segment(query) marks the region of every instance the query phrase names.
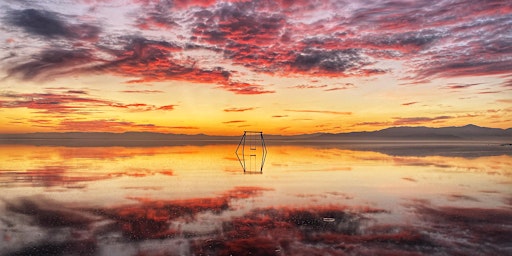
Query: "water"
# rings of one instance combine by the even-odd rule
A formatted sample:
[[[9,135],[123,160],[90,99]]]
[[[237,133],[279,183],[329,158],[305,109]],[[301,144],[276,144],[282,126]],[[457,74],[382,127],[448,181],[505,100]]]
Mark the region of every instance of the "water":
[[[237,144],[148,147],[83,147],[0,145],[0,255],[322,255],[390,254],[395,255],[512,254],[512,153],[509,148],[485,145],[460,145],[445,147],[407,145],[269,145],[263,172],[244,172],[234,152]]]

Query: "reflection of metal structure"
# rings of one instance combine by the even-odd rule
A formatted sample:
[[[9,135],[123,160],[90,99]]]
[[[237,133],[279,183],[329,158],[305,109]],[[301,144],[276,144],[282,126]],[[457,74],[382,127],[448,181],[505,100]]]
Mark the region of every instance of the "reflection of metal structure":
[[[245,131],[239,143],[235,152],[237,157],[241,164],[244,172],[262,172],[267,152],[262,131]]]

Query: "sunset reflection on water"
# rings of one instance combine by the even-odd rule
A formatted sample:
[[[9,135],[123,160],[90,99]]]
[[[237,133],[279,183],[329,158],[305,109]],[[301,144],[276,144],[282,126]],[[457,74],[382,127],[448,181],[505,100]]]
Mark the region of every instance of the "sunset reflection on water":
[[[414,154],[395,155],[369,150],[351,150],[339,147],[322,147],[295,145],[270,145],[263,173],[245,175],[234,153],[235,145],[223,145],[151,147],[77,147],[5,145],[0,146],[0,217],[0,251],[5,255],[23,255],[38,253],[53,255],[236,255],[250,253],[254,255],[370,254],[381,253],[401,254],[416,253],[422,254],[467,253],[477,251],[481,253],[511,253],[512,249],[508,237],[512,236],[512,158],[510,154],[499,153],[482,156],[450,156]]]

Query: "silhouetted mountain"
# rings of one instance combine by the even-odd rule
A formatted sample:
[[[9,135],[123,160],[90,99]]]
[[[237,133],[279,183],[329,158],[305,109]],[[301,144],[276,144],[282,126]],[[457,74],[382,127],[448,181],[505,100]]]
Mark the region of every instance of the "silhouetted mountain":
[[[444,127],[438,128],[422,127],[393,127],[371,132],[331,133],[318,133],[288,136],[276,135],[265,135],[265,139],[270,143],[289,142],[315,142],[366,141],[404,141],[408,140],[441,141],[497,141],[505,143],[512,143],[512,128],[506,129],[480,127],[471,124],[460,127]],[[63,133],[39,133],[17,134],[0,134],[0,144],[25,144],[48,145],[69,145],[102,146],[112,145],[127,146],[154,146],[171,145],[192,144],[237,143],[241,136],[213,136],[202,134],[191,135],[179,134],[169,134],[149,132],[130,132],[120,133],[98,132],[65,132]]]
[[[410,127],[406,126],[402,127],[394,127],[372,132],[356,132],[348,133],[326,134],[322,134],[314,138],[316,139],[323,140],[343,140],[368,139],[411,140],[504,140],[502,141],[512,140],[512,129],[505,129],[481,127],[470,124],[469,125],[458,127],[448,127],[434,128],[421,126],[419,127]]]

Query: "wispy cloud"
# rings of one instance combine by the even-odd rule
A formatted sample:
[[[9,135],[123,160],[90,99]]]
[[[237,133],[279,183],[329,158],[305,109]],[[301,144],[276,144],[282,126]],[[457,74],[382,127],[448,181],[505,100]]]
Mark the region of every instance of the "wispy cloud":
[[[275,91],[273,90],[265,90],[262,86],[245,83],[235,82],[231,82],[218,87],[235,93],[236,94],[250,95],[253,94],[260,94],[275,93]]]
[[[296,86],[291,86],[287,88],[300,89],[310,89],[325,88],[328,86],[326,85],[294,85]]]
[[[40,113],[47,114],[87,114],[92,111],[98,111],[98,108],[108,108],[125,109],[129,111],[142,111],[165,110],[173,110],[176,105],[157,106],[143,103],[131,103],[127,104],[103,99],[95,98],[82,91],[68,91],[65,93],[10,93],[8,92],[0,94],[0,108],[24,108],[40,110]]]
[[[88,120],[84,121],[74,120],[65,120],[60,122],[56,129],[59,130],[87,131],[100,131],[117,132],[121,132],[129,130],[135,130],[152,131],[159,130],[159,127],[153,124],[138,124],[133,122],[112,120]]]
[[[394,125],[409,125],[426,124],[430,124],[434,122],[444,121],[450,119],[455,118],[451,116],[437,116],[435,117],[393,117],[394,121],[391,123]]]
[[[232,107],[234,108],[229,108],[222,110],[225,112],[241,112],[250,111],[255,109],[254,107],[244,108],[236,108]]]
[[[409,102],[403,103],[400,105],[407,106],[413,105],[419,103],[416,101],[412,101],[414,102]]]
[[[163,91],[159,90],[123,90],[119,92],[129,93],[142,94],[144,94],[161,93],[163,93]]]
[[[440,88],[446,89],[457,90],[461,89],[465,89],[476,86],[482,84],[480,83],[473,83],[469,84],[450,84]]]
[[[350,115],[353,113],[351,112],[331,111],[327,110],[310,110],[304,109],[300,110],[292,109],[288,109],[284,111],[292,112],[307,113],[328,114],[341,115]]]
[[[160,110],[174,110],[175,106],[178,106],[176,105],[166,105],[158,107],[155,109]]]
[[[497,100],[497,102],[504,103],[512,103],[512,98],[510,99],[501,99]]]
[[[242,123],[246,122],[246,120],[232,120],[228,121],[225,121],[221,123],[227,124],[231,124]]]
[[[353,125],[354,127],[357,126],[389,126],[393,123],[389,122],[361,122],[357,123]]]

